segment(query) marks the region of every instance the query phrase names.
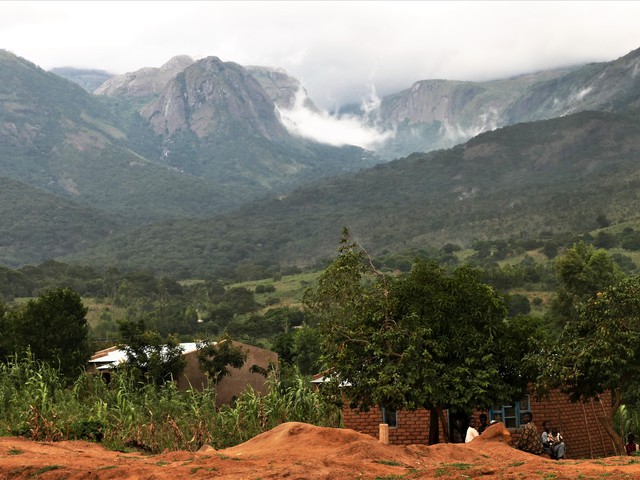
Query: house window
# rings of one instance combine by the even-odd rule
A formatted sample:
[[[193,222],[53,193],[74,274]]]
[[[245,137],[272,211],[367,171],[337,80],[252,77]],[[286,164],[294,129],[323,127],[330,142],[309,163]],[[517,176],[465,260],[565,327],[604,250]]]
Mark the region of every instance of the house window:
[[[382,407],[382,423],[386,423],[390,428],[397,428],[397,410],[393,409]]]
[[[522,417],[526,412],[530,412],[530,399],[529,395],[527,395],[520,400],[509,405],[493,406],[490,411],[490,419],[493,420],[504,423],[506,428],[513,428],[511,429],[519,428],[524,423]]]

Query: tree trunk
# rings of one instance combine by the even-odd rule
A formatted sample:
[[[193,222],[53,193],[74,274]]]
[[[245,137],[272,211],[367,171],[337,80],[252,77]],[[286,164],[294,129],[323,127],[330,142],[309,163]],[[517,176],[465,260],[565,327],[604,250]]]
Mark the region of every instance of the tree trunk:
[[[447,421],[446,420],[444,414],[444,409],[441,407],[437,407],[437,411],[439,420],[442,427],[444,438],[445,443],[449,443],[450,442],[450,438]]]
[[[614,447],[615,455],[621,455],[621,450],[620,445],[623,445],[622,439],[619,436],[615,430],[612,425],[612,419],[603,416],[596,417],[600,423],[607,433],[611,439]]]
[[[433,407],[429,408],[430,414],[429,437],[428,444],[430,445],[439,443],[439,421],[437,408]]]
[[[610,410],[610,414],[608,416],[601,398],[599,399],[603,412],[602,416],[596,417],[611,439],[614,449],[615,455],[622,455],[622,446],[624,445],[624,441],[614,429],[614,416],[621,403],[620,400],[620,393],[619,389],[612,392],[615,400]]]

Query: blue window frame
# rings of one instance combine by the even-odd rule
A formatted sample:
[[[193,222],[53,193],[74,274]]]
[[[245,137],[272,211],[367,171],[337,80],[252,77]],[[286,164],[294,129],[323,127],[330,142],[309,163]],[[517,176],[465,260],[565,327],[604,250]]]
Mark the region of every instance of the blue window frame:
[[[526,395],[525,397],[509,405],[495,406],[492,407],[489,412],[490,420],[493,420],[504,423],[506,428],[519,428],[524,423],[522,417],[525,413],[530,412],[530,396]]]

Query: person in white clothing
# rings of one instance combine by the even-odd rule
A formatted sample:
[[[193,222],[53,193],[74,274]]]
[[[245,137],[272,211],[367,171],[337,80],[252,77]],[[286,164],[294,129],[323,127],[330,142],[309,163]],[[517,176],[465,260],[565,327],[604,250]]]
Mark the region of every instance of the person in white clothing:
[[[472,441],[475,437],[479,436],[479,434],[475,427],[476,425],[475,419],[472,415],[469,420],[466,434],[465,443],[468,443]]]

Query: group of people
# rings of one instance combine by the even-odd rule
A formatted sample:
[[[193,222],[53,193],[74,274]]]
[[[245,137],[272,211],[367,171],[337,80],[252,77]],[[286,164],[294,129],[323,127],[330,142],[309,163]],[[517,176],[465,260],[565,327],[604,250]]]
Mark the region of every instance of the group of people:
[[[516,444],[516,448],[533,454],[539,455],[545,453],[554,459],[559,460],[565,457],[565,445],[563,437],[556,429],[551,427],[551,423],[547,420],[543,421],[543,431],[541,435],[538,435],[536,426],[533,422],[533,415],[528,412],[523,415],[524,425],[522,428],[521,434]],[[489,425],[487,415],[483,413],[479,415],[480,425],[476,429],[476,422],[474,417],[469,418],[465,441],[466,444],[482,433]],[[635,435],[631,433],[627,437],[627,442],[625,448],[627,455],[636,455],[640,454],[640,447],[635,441]]]
[[[465,439],[465,443],[468,443],[476,437],[480,435],[489,425],[488,421],[488,417],[485,413],[479,414],[480,425],[476,430],[476,422],[474,417],[470,417],[468,422],[468,426]],[[494,423],[493,421],[490,423]]]
[[[522,416],[525,423],[522,429],[521,435],[516,444],[516,448],[534,454],[539,455],[544,453],[548,454],[551,458],[558,460],[564,458],[565,452],[565,445],[564,440],[558,431],[551,427],[551,423],[546,420],[543,423],[543,431],[541,435],[538,435],[537,429],[533,421],[533,415],[528,412]]]

